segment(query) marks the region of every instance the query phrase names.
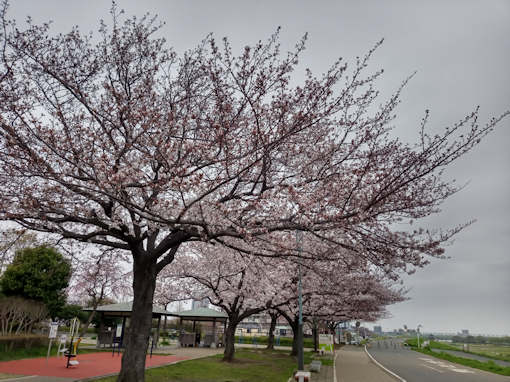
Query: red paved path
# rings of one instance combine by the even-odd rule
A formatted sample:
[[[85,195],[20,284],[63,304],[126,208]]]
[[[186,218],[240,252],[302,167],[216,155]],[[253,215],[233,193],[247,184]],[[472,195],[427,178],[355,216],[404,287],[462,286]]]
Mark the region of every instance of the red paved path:
[[[78,355],[79,366],[66,368],[67,358],[50,357],[46,365],[46,358],[37,358],[0,362],[0,372],[21,375],[32,375],[62,377],[81,379],[120,372],[121,360],[121,356],[116,355],[112,356],[110,352],[100,352]],[[186,357],[153,355],[151,359],[148,355],[146,362],[146,367],[159,366],[187,359]]]

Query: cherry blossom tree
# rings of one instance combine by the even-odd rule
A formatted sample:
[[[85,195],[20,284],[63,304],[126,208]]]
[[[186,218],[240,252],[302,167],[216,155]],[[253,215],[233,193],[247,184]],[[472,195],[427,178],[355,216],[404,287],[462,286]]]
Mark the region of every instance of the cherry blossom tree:
[[[224,361],[232,361],[234,354],[234,334],[239,323],[252,315],[266,311],[272,316],[272,326],[270,331],[274,331],[277,317],[281,315],[288,321],[294,332],[293,355],[297,352],[298,312],[297,274],[299,265],[304,269],[303,282],[303,297],[304,315],[307,319],[327,321],[341,318],[348,319],[358,318],[369,321],[379,318],[385,313],[385,306],[403,300],[403,290],[392,287],[393,283],[367,263],[356,262],[356,267],[344,257],[345,262],[342,267],[331,261],[320,262],[303,259],[297,264],[295,259],[290,260],[285,258],[271,259],[251,256],[220,246],[194,243],[186,246],[186,253],[178,256],[172,267],[162,272],[168,279],[180,281],[180,293],[189,298],[201,299],[208,298],[210,303],[221,308],[229,317],[226,335],[226,345],[224,355]],[[188,280],[187,284],[182,280]]]
[[[74,299],[78,299],[83,303],[91,304],[92,310],[86,322],[81,329],[81,337],[85,334],[95,315],[97,307],[103,304],[113,298],[119,298],[131,295],[130,260],[129,254],[124,251],[108,248],[92,248],[81,252],[81,258],[75,258],[75,264],[73,264],[73,273],[69,289],[69,293]]]
[[[330,263],[325,263],[308,267],[303,273],[303,320],[311,322],[318,321],[333,321],[359,319],[366,321],[375,321],[386,314],[385,307],[390,304],[403,301],[405,291],[400,288],[396,288],[390,280],[367,269],[354,269],[342,268]],[[286,304],[277,307],[277,311],[284,317],[293,331],[293,342],[292,355],[297,355],[298,349],[299,317],[299,307],[296,299],[289,299]],[[297,295],[297,282],[292,282],[287,290],[288,293]],[[289,274],[298,274],[295,264],[293,269],[289,267]]]
[[[267,312],[270,318],[270,325],[268,335],[268,343],[266,348],[269,349],[274,349],[274,342],[276,326],[279,318],[282,315],[275,309],[269,309]]]
[[[168,311],[170,304],[176,302],[180,303],[191,298],[189,291],[188,282],[175,277],[163,271],[160,273],[156,282],[156,288],[154,294],[154,303],[162,307]],[[165,316],[163,328],[165,331],[167,327],[167,316]]]
[[[288,287],[286,279],[282,277],[283,266],[282,262],[269,261],[263,258],[251,256],[231,250],[220,245],[195,244],[186,246],[186,254],[179,255],[171,268],[164,272],[165,276],[180,283],[188,298],[201,299],[207,298],[211,304],[221,308],[228,316],[228,322],[224,336],[225,342],[224,361],[232,361],[234,357],[235,330],[241,321],[253,315],[282,304],[282,300],[278,297],[282,289],[284,290]],[[294,300],[297,296],[291,296]]]
[[[34,247],[42,244],[42,243],[35,233],[26,229],[14,228],[8,228],[0,232],[0,276],[5,269],[13,260],[15,252],[25,247]]]
[[[339,59],[319,78],[307,70],[301,85],[290,79],[305,45],[306,36],[288,55],[281,54],[277,32],[267,41],[246,47],[237,57],[226,39],[221,48],[211,36],[179,58],[156,34],[161,28],[155,17],[126,18],[113,6],[111,27],[100,23],[98,38],[74,28],[67,34],[51,35],[49,24],[35,25],[30,21],[22,28],[7,18],[7,1],[0,12],[0,219],[13,221],[32,230],[55,233],[63,237],[130,251],[133,259],[133,301],[132,326],[118,381],[143,381],[152,303],[158,273],[172,262],[181,244],[190,241],[222,242],[232,247],[243,247],[243,240],[262,240],[276,257],[286,245],[286,234],[272,235],[291,230],[307,230],[333,245],[366,255],[389,269],[424,264],[424,255],[440,256],[443,243],[462,227],[439,233],[397,231],[393,222],[422,218],[438,211],[439,204],[458,189],[441,175],[444,168],[475,146],[507,113],[479,127],[477,109],[439,135],[427,134],[428,111],[418,129],[421,137],[416,144],[405,144],[392,135],[392,122],[404,82],[387,101],[379,101],[376,83],[383,71],[367,72],[368,62],[375,48],[351,67]]]

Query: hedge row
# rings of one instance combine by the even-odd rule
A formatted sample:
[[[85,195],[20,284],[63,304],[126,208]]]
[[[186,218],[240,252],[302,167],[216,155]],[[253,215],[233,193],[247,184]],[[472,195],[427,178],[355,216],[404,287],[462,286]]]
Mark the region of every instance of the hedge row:
[[[267,345],[268,340],[268,336],[235,336],[235,342],[238,343],[248,344]],[[280,337],[279,344],[275,336],[275,346],[292,346],[293,341],[292,337]],[[314,348],[314,343],[312,338],[304,338],[304,348]]]
[[[47,346],[49,341],[48,336],[34,335],[24,335],[22,336],[0,336],[0,352],[7,352],[12,351],[16,349],[29,349],[33,347],[43,346]]]

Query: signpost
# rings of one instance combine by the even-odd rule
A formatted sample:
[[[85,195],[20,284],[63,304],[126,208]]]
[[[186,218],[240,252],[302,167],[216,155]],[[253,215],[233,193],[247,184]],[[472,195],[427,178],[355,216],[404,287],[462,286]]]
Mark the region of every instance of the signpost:
[[[57,335],[58,329],[58,323],[54,322],[52,322],[51,324],[50,322],[49,339],[49,344],[47,354],[46,364],[48,363],[48,359],[50,354],[51,347],[53,339],[55,339]]]
[[[114,335],[118,338],[120,338],[122,335],[122,331],[123,325],[121,324],[117,324],[116,329],[116,335]]]
[[[321,352],[329,352],[333,354],[334,352],[334,348],[333,341],[334,343],[334,338],[332,334],[319,334],[319,348]]]

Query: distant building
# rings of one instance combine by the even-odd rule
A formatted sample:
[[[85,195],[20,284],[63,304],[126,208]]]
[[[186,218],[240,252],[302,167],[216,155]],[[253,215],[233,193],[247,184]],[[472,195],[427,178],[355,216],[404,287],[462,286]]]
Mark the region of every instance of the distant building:
[[[470,336],[469,335],[469,330],[467,329],[462,329],[460,334],[459,332],[459,334],[464,337]]]
[[[200,308],[208,308],[209,306],[209,302],[207,298],[202,299],[204,300],[193,300],[192,302],[192,306],[191,308],[192,310]]]
[[[374,329],[373,330],[375,334],[382,335],[382,327],[380,326],[374,326]]]

